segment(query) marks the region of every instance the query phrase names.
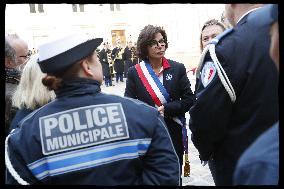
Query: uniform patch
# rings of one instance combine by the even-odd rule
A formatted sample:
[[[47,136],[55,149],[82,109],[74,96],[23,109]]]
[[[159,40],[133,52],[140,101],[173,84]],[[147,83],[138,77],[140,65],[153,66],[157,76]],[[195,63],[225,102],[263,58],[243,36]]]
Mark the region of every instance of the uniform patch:
[[[106,104],[87,106],[69,110],[42,117],[39,120],[40,134],[43,154],[46,155],[84,147],[129,138],[129,133],[124,111],[120,103],[114,103],[110,104]]]
[[[216,73],[216,69],[213,62],[211,61],[207,61],[204,66],[201,72],[201,81],[204,87],[206,87],[213,79]]]

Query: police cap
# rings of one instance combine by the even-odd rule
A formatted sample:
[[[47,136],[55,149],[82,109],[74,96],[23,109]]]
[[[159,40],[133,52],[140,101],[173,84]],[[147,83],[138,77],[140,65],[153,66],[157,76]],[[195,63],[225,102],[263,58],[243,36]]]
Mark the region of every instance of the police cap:
[[[38,62],[41,69],[43,73],[54,73],[62,71],[78,61],[87,57],[102,43],[103,39],[101,38],[94,38],[89,36],[85,34],[72,34],[72,35],[49,42],[39,46],[39,57]]]

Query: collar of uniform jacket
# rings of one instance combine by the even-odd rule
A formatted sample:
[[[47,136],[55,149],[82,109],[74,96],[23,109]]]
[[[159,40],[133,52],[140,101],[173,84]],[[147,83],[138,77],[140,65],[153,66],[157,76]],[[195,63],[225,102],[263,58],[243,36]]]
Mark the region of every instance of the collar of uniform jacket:
[[[252,9],[248,11],[240,17],[236,24],[236,25],[246,16],[250,13],[262,7],[258,7],[253,9]]]
[[[76,78],[76,79],[65,81],[62,82],[62,87],[59,89],[55,91],[56,95],[57,99],[58,98],[66,96],[71,96],[88,94],[97,93],[101,91],[100,84],[98,81],[90,79],[82,78]]]

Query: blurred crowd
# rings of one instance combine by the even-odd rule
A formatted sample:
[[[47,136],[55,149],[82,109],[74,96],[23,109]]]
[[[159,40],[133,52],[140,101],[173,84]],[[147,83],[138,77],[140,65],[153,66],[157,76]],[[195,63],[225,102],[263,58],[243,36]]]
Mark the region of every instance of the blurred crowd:
[[[84,34],[69,35],[59,39],[48,42],[30,50],[26,42],[16,34],[5,35],[5,133],[6,137],[5,146],[6,184],[77,184],[110,185],[182,185],[181,172],[186,176],[190,176],[190,163],[187,156],[189,151],[185,113],[189,112],[190,116],[188,127],[191,131],[191,139],[198,151],[202,166],[208,164],[216,186],[247,185],[279,185],[279,45],[278,4],[226,4],[220,21],[213,19],[206,21],[200,30],[200,61],[197,67],[186,70],[184,64],[165,57],[169,45],[166,32],[162,26],[147,25],[141,29],[138,39],[134,42],[130,36],[123,47],[120,36],[116,37],[114,47],[106,39],[90,37]],[[120,82],[125,82],[125,90],[124,97],[101,93],[101,86],[111,87]]]

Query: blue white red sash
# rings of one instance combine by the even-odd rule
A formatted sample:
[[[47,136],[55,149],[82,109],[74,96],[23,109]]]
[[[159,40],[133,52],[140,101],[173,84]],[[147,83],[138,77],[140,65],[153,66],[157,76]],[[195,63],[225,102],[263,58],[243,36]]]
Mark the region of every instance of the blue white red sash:
[[[135,67],[137,71],[139,77],[147,91],[150,95],[153,101],[157,107],[158,107],[166,103],[171,101],[170,96],[165,88],[154,71],[149,63],[145,63],[143,60],[141,63],[135,65]],[[182,118],[174,117],[173,120],[182,126],[186,125],[185,124],[185,118]]]

